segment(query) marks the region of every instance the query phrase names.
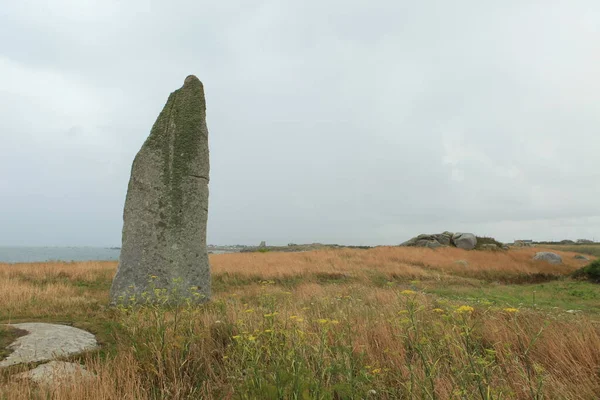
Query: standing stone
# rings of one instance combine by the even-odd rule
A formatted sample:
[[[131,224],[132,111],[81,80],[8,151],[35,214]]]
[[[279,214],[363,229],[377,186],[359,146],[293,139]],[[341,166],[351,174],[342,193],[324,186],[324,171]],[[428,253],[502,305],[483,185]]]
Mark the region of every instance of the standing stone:
[[[134,159],[124,208],[122,246],[118,269],[111,288],[110,297],[112,304],[123,304],[154,302],[174,304],[189,300],[196,302],[208,301],[210,294],[210,271],[206,243],[206,228],[208,209],[209,158],[204,91],[202,83],[195,76],[191,75],[185,79],[183,87],[172,93],[154,125],[149,136]]]

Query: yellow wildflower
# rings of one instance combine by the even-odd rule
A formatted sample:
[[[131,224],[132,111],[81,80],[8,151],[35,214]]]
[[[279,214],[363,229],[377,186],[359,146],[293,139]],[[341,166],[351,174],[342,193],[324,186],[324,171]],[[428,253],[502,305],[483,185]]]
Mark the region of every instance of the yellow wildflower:
[[[510,313],[515,313],[519,311],[518,309],[509,307],[510,308],[505,308],[504,311]]]
[[[470,306],[464,305],[459,307],[456,310],[457,313],[470,313],[474,311],[474,308]]]
[[[370,372],[373,374],[378,374],[382,371],[381,370],[380,368],[375,368],[377,369],[374,369]]]
[[[402,293],[400,294],[407,295],[411,295],[416,294],[416,292],[411,290],[404,290],[400,292]]]
[[[435,308],[431,311],[438,313],[444,313],[444,310],[439,308]]]
[[[335,325],[339,324],[339,321],[337,320],[331,320],[330,323]]]
[[[319,319],[316,321],[320,324],[327,324],[328,322],[328,320],[326,319]]]
[[[248,309],[244,311],[247,313],[252,313],[255,311],[252,309]]]

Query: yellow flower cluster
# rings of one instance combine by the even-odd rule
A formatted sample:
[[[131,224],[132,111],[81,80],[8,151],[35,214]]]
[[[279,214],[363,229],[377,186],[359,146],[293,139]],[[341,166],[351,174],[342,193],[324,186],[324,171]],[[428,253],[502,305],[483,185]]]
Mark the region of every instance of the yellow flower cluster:
[[[510,313],[517,313],[519,310],[515,308],[505,308],[504,311]]]
[[[401,291],[401,294],[406,295],[412,295],[416,294],[416,292],[412,290],[405,290]]]
[[[339,324],[339,321],[337,320],[321,319],[317,319],[316,322],[323,325],[330,324],[336,325]]]
[[[472,313],[474,310],[474,308],[470,306],[464,305],[459,307],[456,310],[456,312],[460,314],[465,313]]]
[[[270,318],[275,316],[279,314],[278,312],[274,312],[272,313],[264,314],[263,316],[266,318]]]

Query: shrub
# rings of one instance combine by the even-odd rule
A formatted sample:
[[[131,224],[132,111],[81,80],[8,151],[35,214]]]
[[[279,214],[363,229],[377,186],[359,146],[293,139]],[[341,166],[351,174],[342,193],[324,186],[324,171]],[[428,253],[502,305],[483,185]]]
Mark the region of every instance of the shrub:
[[[501,250],[504,245],[504,244],[491,237],[482,237],[476,236],[477,242],[475,249],[480,249],[482,245],[487,244],[495,244]]]
[[[598,259],[572,273],[572,277],[580,279],[587,279],[594,282],[600,283],[600,259]]]

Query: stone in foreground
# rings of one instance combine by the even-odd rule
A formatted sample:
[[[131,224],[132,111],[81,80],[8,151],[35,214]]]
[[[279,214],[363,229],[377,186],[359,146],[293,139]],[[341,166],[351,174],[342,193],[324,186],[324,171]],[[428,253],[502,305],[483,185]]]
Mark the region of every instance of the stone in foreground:
[[[94,335],[86,331],[69,326],[43,323],[21,323],[19,324],[12,324],[9,326],[19,329],[27,331],[27,334],[16,339],[13,343],[8,346],[8,349],[13,351],[4,360],[0,361],[0,367],[5,367],[18,364],[51,360],[55,358],[75,354],[94,349],[98,346]]]
[[[18,378],[24,379],[28,379],[39,385],[74,384],[76,384],[82,381],[93,379],[95,375],[85,369],[82,365],[75,363],[56,361],[51,361],[51,362],[40,365],[33,369],[17,375]]]
[[[562,264],[562,260],[561,256],[555,253],[551,252],[538,252],[533,258],[533,260],[539,260],[546,261],[552,264]]]
[[[110,291],[111,305],[120,304],[202,302],[210,298],[210,272],[206,242],[206,229],[208,208],[209,155],[204,92],[202,83],[194,76],[188,76],[185,80],[183,87],[172,93],[154,125],[149,136],[134,159],[124,209],[121,253],[117,272]]]

